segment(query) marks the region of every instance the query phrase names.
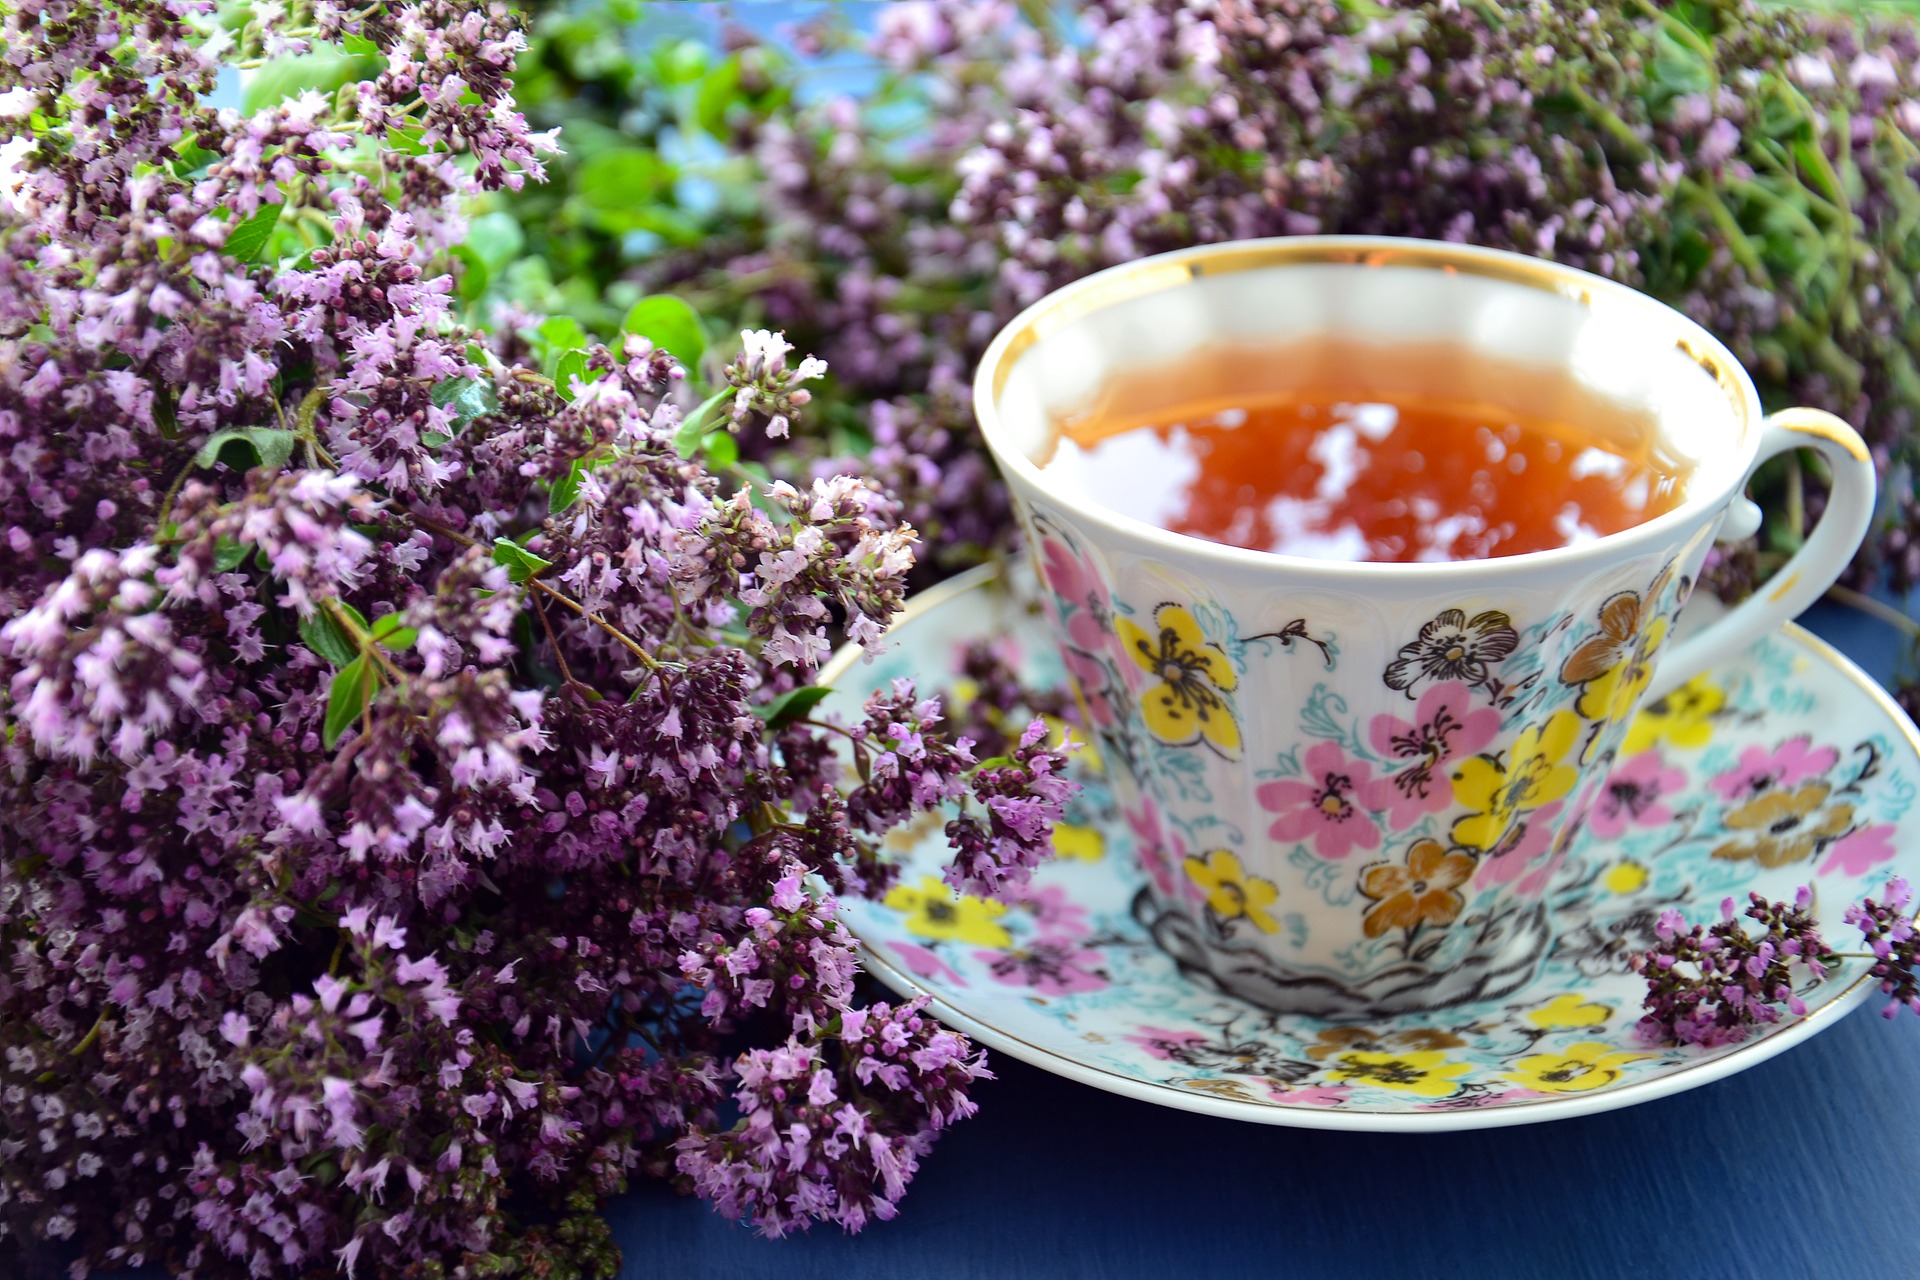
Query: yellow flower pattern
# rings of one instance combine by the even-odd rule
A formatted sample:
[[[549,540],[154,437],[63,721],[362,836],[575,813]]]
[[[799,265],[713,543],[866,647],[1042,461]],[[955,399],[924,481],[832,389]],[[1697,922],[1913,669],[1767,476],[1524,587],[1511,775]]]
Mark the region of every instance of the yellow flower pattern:
[[[1011,934],[998,920],[1008,909],[1000,903],[957,894],[939,878],[923,875],[918,886],[896,885],[883,900],[885,906],[905,916],[904,927],[916,937],[937,940],[949,940],[992,948],[1005,948],[1012,944]]]
[[[1237,677],[1224,650],[1206,641],[1200,626],[1185,607],[1164,603],[1154,613],[1155,632],[1151,634],[1127,617],[1115,618],[1116,631],[1127,657],[1153,679],[1139,699],[1146,728],[1157,740],[1170,745],[1191,745],[1204,741],[1226,754],[1236,752],[1242,743],[1239,728],[1224,695],[1237,689]]]
[[[1579,718],[1564,710],[1555,713],[1544,723],[1527,728],[1517,737],[1503,764],[1483,755],[1467,759],[1453,775],[1455,800],[1471,812],[1454,823],[1453,840],[1464,847],[1481,850],[1496,848],[1525,813],[1568,796],[1580,776],[1574,763],[1565,759],[1582,731]]]
[[[1572,1029],[1598,1026],[1607,1022],[1613,1012],[1611,1006],[1584,1000],[1579,994],[1563,994],[1540,1008],[1527,1013],[1526,1020],[1537,1027],[1546,1030]]]
[[[1632,721],[1622,747],[1623,756],[1636,754],[1664,741],[1678,748],[1695,749],[1708,745],[1713,733],[1712,719],[1725,705],[1727,693],[1702,674],[1645,707]]]
[[[1185,858],[1185,868],[1189,878],[1205,892],[1207,905],[1222,921],[1229,921],[1244,918],[1263,933],[1277,932],[1278,922],[1264,909],[1278,900],[1278,889],[1270,881],[1247,874],[1235,854],[1225,849],[1215,849],[1200,857]]]
[[[1669,627],[1667,619],[1658,617],[1644,632],[1639,645],[1616,666],[1588,686],[1576,707],[1587,718],[1616,721],[1632,713],[1651,678],[1653,656],[1663,642]]]
[[[1644,597],[1630,590],[1611,596],[1599,609],[1599,631],[1577,647],[1562,666],[1560,678],[1564,683],[1583,686],[1575,710],[1587,720],[1618,721],[1632,712],[1651,677],[1651,660],[1668,634],[1669,622],[1665,617],[1648,618],[1648,605],[1658,599],[1669,577],[1664,570]]]
[[[1057,823],[1053,830],[1052,845],[1055,856],[1064,860],[1093,862],[1105,857],[1105,837],[1102,831],[1096,827]]]
[[[1610,1044],[1593,1041],[1575,1044],[1563,1050],[1530,1056],[1519,1060],[1513,1072],[1503,1073],[1503,1078],[1538,1091],[1554,1093],[1586,1092],[1612,1084],[1620,1078],[1624,1064],[1653,1056],[1648,1054],[1620,1050]]]
[[[1643,864],[1627,859],[1610,868],[1600,879],[1607,890],[1615,894],[1624,895],[1635,893],[1645,886],[1649,879],[1649,871]]]
[[[1337,1059],[1339,1065],[1329,1071],[1329,1078],[1334,1081],[1362,1084],[1408,1092],[1427,1098],[1441,1098],[1455,1093],[1460,1086],[1459,1078],[1472,1070],[1471,1064],[1447,1062],[1443,1051],[1420,1052],[1354,1052],[1343,1054]]]

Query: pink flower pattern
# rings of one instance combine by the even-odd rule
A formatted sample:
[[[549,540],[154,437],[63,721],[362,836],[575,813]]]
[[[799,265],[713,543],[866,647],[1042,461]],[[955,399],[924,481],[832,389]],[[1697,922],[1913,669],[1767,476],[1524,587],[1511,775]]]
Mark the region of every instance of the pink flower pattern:
[[[1038,928],[1049,937],[1084,937],[1088,930],[1087,908],[1069,899],[1065,888],[1059,885],[1036,886],[1030,883],[1009,891],[1006,897],[1031,913]]]
[[[1135,838],[1137,855],[1142,866],[1162,900],[1171,901],[1179,898],[1181,881],[1180,870],[1187,852],[1185,843],[1178,835],[1164,830],[1158,805],[1151,796],[1145,796],[1137,809],[1124,809],[1123,813]]]
[[[938,979],[964,988],[970,985],[962,975],[929,948],[908,942],[895,940],[888,943],[889,947],[903,962],[910,973],[924,979]]]
[[[1831,746],[1813,747],[1809,735],[1789,739],[1770,750],[1756,744],[1745,748],[1736,767],[1711,778],[1708,787],[1730,803],[1740,803],[1777,788],[1794,788],[1804,781],[1827,772],[1839,761],[1839,751]]]
[[[1080,692],[1088,716],[1094,727],[1104,728],[1114,726],[1119,719],[1108,684],[1109,676],[1107,667],[1094,656],[1074,649],[1067,649],[1064,654],[1064,663]],[[1073,618],[1076,622],[1087,617],[1086,613],[1076,613]]]
[[[1825,875],[1838,871],[1849,876],[1863,875],[1874,866],[1890,861],[1896,854],[1893,838],[1897,829],[1889,823],[1861,828],[1848,834],[1832,846],[1825,862],[1820,866],[1818,874]]]
[[[1136,1032],[1123,1037],[1128,1041],[1138,1045],[1150,1056],[1164,1061],[1178,1061],[1182,1051],[1206,1042],[1208,1037],[1197,1031],[1177,1031],[1141,1025]]]
[[[1594,834],[1607,839],[1616,839],[1633,826],[1658,826],[1672,821],[1673,813],[1663,801],[1686,789],[1687,776],[1684,770],[1667,767],[1658,749],[1652,749],[1636,755],[1612,771],[1600,788],[1587,813],[1587,823]]]
[[[1074,645],[1083,650],[1099,653],[1106,645],[1106,633],[1101,620],[1111,613],[1110,599],[1104,586],[1090,565],[1052,537],[1042,541],[1042,573],[1052,591],[1072,609],[1066,623],[1069,636]]]
[[[1370,764],[1349,758],[1337,743],[1321,742],[1305,752],[1305,778],[1272,781],[1257,787],[1256,796],[1262,807],[1277,816],[1268,831],[1274,840],[1311,842],[1319,856],[1332,861],[1346,858],[1354,849],[1377,850],[1381,839],[1364,793],[1374,785]]]
[[[1368,727],[1368,743],[1380,756],[1411,761],[1408,766],[1368,784],[1361,795],[1363,806],[1377,813],[1385,812],[1389,826],[1397,831],[1409,827],[1426,814],[1444,811],[1453,800],[1446,765],[1477,753],[1493,741],[1503,721],[1499,713],[1487,707],[1471,707],[1469,685],[1454,680],[1431,687],[1421,697],[1411,721],[1390,713],[1374,716]]]
[[[1516,838],[1510,838],[1480,864],[1473,882],[1476,888],[1505,885],[1518,879],[1534,860],[1548,854],[1559,826],[1558,819],[1565,807],[1564,802],[1556,801],[1530,813]],[[1520,886],[1523,893],[1539,887],[1539,882],[1531,877]],[[1555,868],[1548,866],[1547,875]]]
[[[1029,987],[1038,994],[1052,996],[1101,990],[1110,984],[1098,967],[1102,958],[1099,952],[1081,948],[1075,939],[1037,938],[1030,942],[1007,950],[973,952],[975,959],[984,964],[995,981],[1011,986]]]

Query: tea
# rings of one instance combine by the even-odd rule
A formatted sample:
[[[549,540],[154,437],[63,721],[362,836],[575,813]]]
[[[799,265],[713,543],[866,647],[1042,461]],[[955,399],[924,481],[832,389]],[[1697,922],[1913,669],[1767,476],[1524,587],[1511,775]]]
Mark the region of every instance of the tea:
[[[1381,345],[1337,338],[1287,346],[1206,348],[1171,366],[1129,372],[1108,383],[1097,406],[1057,424],[1052,455],[1039,460],[1052,477],[1113,510],[1171,531],[1246,548],[1320,559],[1393,562],[1485,559],[1574,545],[1630,528],[1677,506],[1684,496],[1681,468],[1662,451],[1654,421],[1598,394],[1567,372],[1503,363],[1456,344]]]

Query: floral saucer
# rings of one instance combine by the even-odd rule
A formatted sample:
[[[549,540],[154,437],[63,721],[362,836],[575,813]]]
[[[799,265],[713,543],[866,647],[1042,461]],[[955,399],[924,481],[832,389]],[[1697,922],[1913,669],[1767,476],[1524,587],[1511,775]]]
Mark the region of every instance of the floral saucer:
[[[903,995],[928,994],[940,1020],[1011,1056],[1090,1085],[1171,1107],[1271,1124],[1370,1130],[1438,1130],[1528,1123],[1613,1109],[1695,1087],[1755,1065],[1829,1026],[1873,992],[1862,961],[1850,959],[1802,992],[1807,1008],[1734,1045],[1708,1050],[1653,1046],[1635,1034],[1644,988],[1626,958],[1651,944],[1656,917],[1669,908],[1702,922],[1752,889],[1780,899],[1809,883],[1829,938],[1841,944],[1853,933],[1839,918],[1846,903],[1878,890],[1893,873],[1920,879],[1920,734],[1875,683],[1822,641],[1791,625],[1638,717],[1625,754],[1550,890],[1557,945],[1533,983],[1502,1000],[1362,1023],[1273,1014],[1215,992],[1184,975],[1134,915],[1144,880],[1133,859],[1132,832],[1086,751],[1075,765],[1084,788],[1055,837],[1058,855],[1013,902],[958,897],[939,880],[947,849],[937,821],[894,841],[903,873],[883,902],[842,904],[872,974]],[[842,653],[825,673],[837,691],[828,706],[851,715],[871,691],[902,675],[933,686],[969,641],[990,636],[1034,684],[1065,681],[1043,621],[982,570],[916,597],[886,653],[868,664]]]

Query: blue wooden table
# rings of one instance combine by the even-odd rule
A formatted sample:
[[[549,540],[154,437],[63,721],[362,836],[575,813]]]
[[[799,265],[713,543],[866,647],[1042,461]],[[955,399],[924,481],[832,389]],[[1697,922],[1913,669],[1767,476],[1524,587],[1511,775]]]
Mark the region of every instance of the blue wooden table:
[[[1920,1276],[1920,1019],[1882,1020],[1878,998],[1808,1043],[1732,1079],[1628,1110],[1537,1126],[1413,1137],[1287,1130],[1196,1116],[1105,1094],[996,1055],[997,1080],[979,1088],[980,1113],[938,1143],[894,1220],[851,1238],[830,1229],[787,1241],[766,1241],[657,1186],[634,1191],[613,1208],[628,1277],[716,1280],[899,1277],[921,1280],[1171,1276],[1357,1280],[1627,1280],[1631,1277],[1741,1280]],[[1893,628],[1849,611],[1822,607],[1804,620],[1883,681],[1893,673],[1900,645]]]

